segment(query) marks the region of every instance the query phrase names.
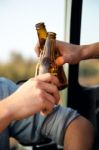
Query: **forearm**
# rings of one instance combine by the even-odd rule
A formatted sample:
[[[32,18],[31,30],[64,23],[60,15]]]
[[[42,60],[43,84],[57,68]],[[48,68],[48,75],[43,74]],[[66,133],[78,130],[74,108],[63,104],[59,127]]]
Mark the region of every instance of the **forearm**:
[[[9,109],[8,102],[5,100],[1,101],[0,102],[0,133],[10,124],[11,120],[12,116],[11,118],[11,113]]]
[[[89,59],[98,58],[99,58],[99,42],[96,42],[98,43],[94,43],[89,45],[82,45],[79,47],[81,52],[81,60]]]
[[[20,106],[19,108],[16,102],[16,95],[15,94],[11,94],[11,95],[5,98],[1,101],[0,102],[0,132],[1,132],[13,121],[17,119],[15,118],[19,112],[20,108]]]

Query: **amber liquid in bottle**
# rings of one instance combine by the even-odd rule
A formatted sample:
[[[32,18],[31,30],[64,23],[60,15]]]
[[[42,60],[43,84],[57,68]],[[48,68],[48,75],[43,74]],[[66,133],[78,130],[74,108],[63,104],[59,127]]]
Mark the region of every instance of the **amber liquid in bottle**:
[[[40,46],[40,54],[43,50],[46,39],[47,35],[46,27],[45,29],[45,24],[43,22],[39,22],[41,23],[38,23],[35,25],[37,32],[39,42]]]
[[[54,56],[55,42],[56,34],[53,32],[48,32],[46,40],[43,51],[42,55],[44,56],[42,58],[41,56],[40,62],[41,66],[40,64],[39,73],[38,71],[39,74],[48,73],[48,72],[52,74],[53,75],[57,76],[58,67],[55,63],[54,60],[55,60]]]
[[[58,78],[60,82],[60,86],[57,88],[60,90],[62,90],[67,87],[67,79],[65,73],[63,69],[63,66],[57,66],[55,63],[55,59],[59,56],[59,52],[55,49],[56,39],[56,33],[52,32],[48,32],[47,34],[47,31],[45,27],[44,23],[41,22],[41,23],[36,24],[36,28],[37,32],[40,45],[40,56],[39,61],[36,68],[36,72],[35,75],[43,74],[44,73],[48,73],[48,72],[58,77]]]
[[[40,22],[35,25],[37,33],[40,46],[40,54],[38,63],[36,67],[35,75],[36,77],[39,73],[40,64],[40,60],[43,56],[43,53],[42,55],[44,46],[46,40],[47,34],[46,28],[44,22]]]

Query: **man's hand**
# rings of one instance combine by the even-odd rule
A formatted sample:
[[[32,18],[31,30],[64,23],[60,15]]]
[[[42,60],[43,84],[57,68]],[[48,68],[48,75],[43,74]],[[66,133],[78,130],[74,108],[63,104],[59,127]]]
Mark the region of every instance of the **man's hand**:
[[[58,90],[59,81],[58,80],[56,77],[51,75],[52,74],[46,73],[48,74],[45,74],[38,76],[34,78],[29,79],[27,82],[20,86],[18,90],[9,97],[5,102],[7,106],[8,107],[11,114],[12,120],[18,120],[27,117],[31,115],[33,115],[38,112],[42,112],[44,114],[51,112],[54,106],[58,104],[60,98]]]
[[[80,62],[79,61],[81,60],[81,53],[82,55],[81,50],[82,47],[78,45],[72,44],[67,43],[63,41],[60,41],[56,40],[56,49],[59,51],[60,55],[55,61],[57,65],[62,65],[66,63],[72,64],[76,64]],[[38,57],[40,52],[40,47],[38,42],[35,47],[35,50]]]

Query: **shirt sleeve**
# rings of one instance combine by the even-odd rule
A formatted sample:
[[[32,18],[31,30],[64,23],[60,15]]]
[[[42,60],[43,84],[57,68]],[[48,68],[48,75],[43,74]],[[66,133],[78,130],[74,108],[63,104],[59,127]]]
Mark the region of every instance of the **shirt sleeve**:
[[[42,127],[42,134],[49,138],[50,138],[57,144],[61,146],[63,146],[64,141],[64,137],[66,130],[66,129],[72,121],[78,117],[79,116],[81,115],[77,112],[77,111],[67,107],[68,108],[58,105],[60,106],[58,106],[54,108],[52,113],[47,116],[44,121]]]
[[[10,130],[10,136],[14,137],[16,139],[23,145],[28,145],[28,146],[30,145],[37,144],[41,143],[46,142],[47,138],[48,137],[43,137],[45,136],[41,135],[41,127],[43,123],[44,119],[44,117],[40,116],[39,113],[35,114],[34,116],[30,117],[27,118],[19,121],[16,121],[12,123],[11,124],[9,128]]]
[[[45,117],[42,116],[38,113],[31,117],[29,117],[23,120],[14,122],[10,125],[10,134],[11,136],[16,138],[21,144],[25,145],[40,144],[45,142],[49,140],[51,140],[57,144],[58,145],[63,146],[64,141],[64,137],[66,130],[66,129],[73,120],[77,118],[80,114],[76,111],[70,108],[63,107],[59,105],[53,109],[52,113],[51,113]]]

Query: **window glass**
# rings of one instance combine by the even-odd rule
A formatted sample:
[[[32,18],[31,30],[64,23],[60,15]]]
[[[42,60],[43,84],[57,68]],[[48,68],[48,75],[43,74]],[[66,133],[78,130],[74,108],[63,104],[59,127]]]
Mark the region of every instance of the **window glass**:
[[[83,0],[82,16],[81,31],[81,40],[80,44],[90,44],[96,42],[98,42],[99,40],[99,18],[98,20],[99,16],[99,1],[95,0]],[[79,75],[79,82],[84,85],[90,85],[88,86],[92,85],[99,84],[99,60],[97,59],[93,59],[82,61],[80,62]]]

